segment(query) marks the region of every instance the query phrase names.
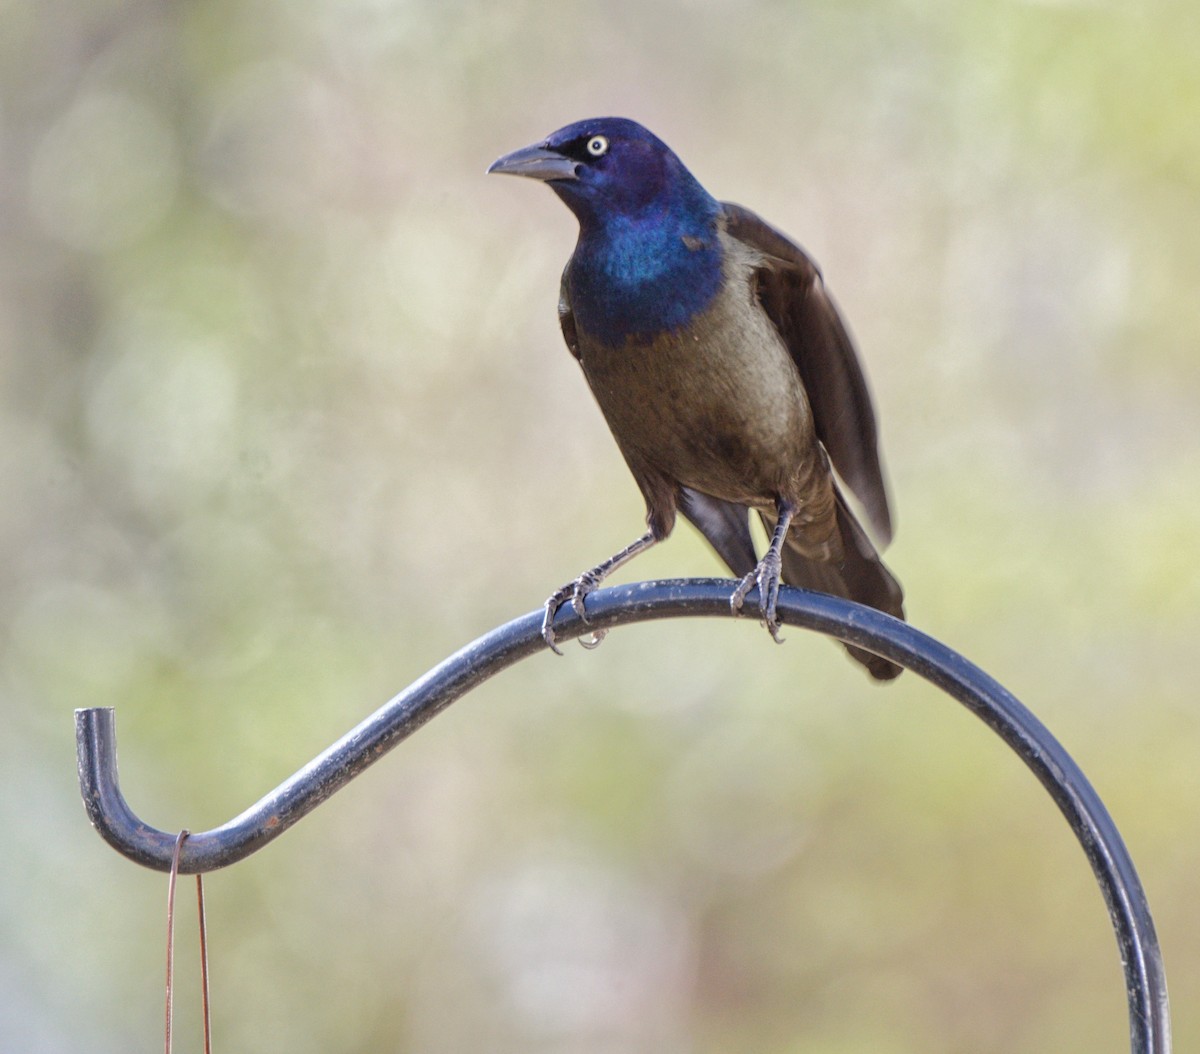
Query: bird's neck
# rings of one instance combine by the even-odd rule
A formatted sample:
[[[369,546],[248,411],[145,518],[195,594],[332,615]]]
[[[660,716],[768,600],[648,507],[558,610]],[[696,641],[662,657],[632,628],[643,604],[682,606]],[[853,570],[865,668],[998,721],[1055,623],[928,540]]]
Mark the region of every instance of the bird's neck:
[[[579,241],[568,272],[572,306],[579,330],[609,346],[650,340],[662,333],[679,329],[710,305],[721,284],[722,260],[716,231],[716,210],[667,206],[636,216],[622,215],[583,219]]]

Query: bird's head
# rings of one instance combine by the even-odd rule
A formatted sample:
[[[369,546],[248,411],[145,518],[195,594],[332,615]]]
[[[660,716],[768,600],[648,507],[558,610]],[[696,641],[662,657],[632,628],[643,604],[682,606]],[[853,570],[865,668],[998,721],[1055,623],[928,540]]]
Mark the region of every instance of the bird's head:
[[[543,141],[498,158],[486,171],[521,176],[546,182],[576,214],[584,228],[616,218],[637,219],[652,213],[671,212],[709,220],[719,207],[666,144],[641,125],[625,118],[605,117],[577,122],[555,131]]]

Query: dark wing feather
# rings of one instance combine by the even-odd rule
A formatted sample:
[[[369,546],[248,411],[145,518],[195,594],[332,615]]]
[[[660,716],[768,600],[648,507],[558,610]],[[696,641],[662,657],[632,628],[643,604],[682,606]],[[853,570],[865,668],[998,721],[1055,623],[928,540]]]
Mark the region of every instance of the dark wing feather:
[[[742,576],[753,570],[757,561],[749,526],[747,509],[743,506],[719,499],[687,487],[680,487],[678,501],[680,511],[704,536],[736,575]]]
[[[758,299],[780,334],[799,368],[814,416],[815,430],[839,475],[861,503],[882,544],[888,543],[892,533],[888,498],[879,455],[876,423],[868,387],[852,341],[833,302],[825,291],[819,269],[804,251],[754,213],[738,205],[724,203],[723,210],[727,233],[762,253],[767,259],[756,275]]]
[[[576,325],[568,291],[566,273],[565,269],[560,284],[560,295],[558,305],[558,315],[564,340],[570,352],[577,360],[581,359]]]

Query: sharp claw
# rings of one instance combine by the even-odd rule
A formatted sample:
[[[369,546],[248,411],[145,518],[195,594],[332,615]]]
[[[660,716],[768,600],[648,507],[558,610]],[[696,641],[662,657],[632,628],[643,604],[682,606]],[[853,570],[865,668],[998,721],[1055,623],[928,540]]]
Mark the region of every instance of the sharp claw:
[[[550,650],[555,654],[561,656],[565,653],[556,645],[556,636],[552,628],[544,626],[542,632],[542,636]]]
[[[584,623],[589,622],[586,607],[586,596],[594,589],[597,584],[592,575],[586,573],[553,593],[544,604],[545,614],[542,626],[542,635],[548,646],[558,655],[564,654],[557,646],[553,625],[554,619],[559,611],[568,601],[576,614]],[[608,631],[593,631],[590,640],[579,640],[585,648],[596,648]]]
[[[571,603],[573,608],[582,621],[588,622],[586,607],[586,598],[599,584],[591,573],[583,573],[570,585],[571,595]]]
[[[735,615],[741,612],[745,598],[753,587],[757,584],[756,571],[752,571],[740,580],[734,592],[731,596],[730,603],[731,610]]]
[[[584,622],[588,622],[585,599],[586,597],[586,591],[577,587],[580,583],[576,583],[576,589],[571,598],[571,606],[580,619]]]
[[[772,560],[768,554],[756,568],[741,579],[730,599],[731,610],[735,615],[741,612],[746,596],[757,586],[760,596],[760,619],[777,643],[783,643],[783,639],[779,635],[780,624],[776,616],[776,612],[781,570],[778,560]]]
[[[780,624],[777,617],[777,604],[780,582],[778,575],[773,575],[767,590],[767,598],[763,613],[765,622],[774,640],[778,643],[782,642],[778,634]]]
[[[562,656],[563,652],[557,647],[555,633],[553,627],[553,620],[565,598],[561,598],[557,592],[546,600],[544,607],[544,616],[541,631],[541,635],[550,649],[557,655]]]
[[[589,621],[586,609],[586,597],[599,584],[590,573],[585,573],[576,580],[572,597],[572,606],[583,622]],[[594,630],[586,637],[578,638],[580,645],[588,650],[593,650],[601,644],[608,631],[604,629]]]
[[[579,645],[588,650],[593,650],[599,646],[607,635],[608,629],[598,629],[593,631],[586,637],[582,637],[578,638]]]

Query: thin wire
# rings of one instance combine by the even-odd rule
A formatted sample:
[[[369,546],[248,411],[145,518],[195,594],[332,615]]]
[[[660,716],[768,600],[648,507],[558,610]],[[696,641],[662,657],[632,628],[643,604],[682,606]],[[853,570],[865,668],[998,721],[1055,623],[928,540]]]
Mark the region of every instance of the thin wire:
[[[180,831],[175,842],[168,884],[167,913],[166,979],[165,986],[165,1054],[171,1054],[172,1044],[173,1004],[174,928],[175,893],[181,847],[189,833],[186,829]]]
[[[204,1054],[211,1054],[211,1025],[206,920],[203,885],[203,878],[201,874],[196,874],[199,927],[199,940],[201,964],[202,1006],[203,1018]]]

